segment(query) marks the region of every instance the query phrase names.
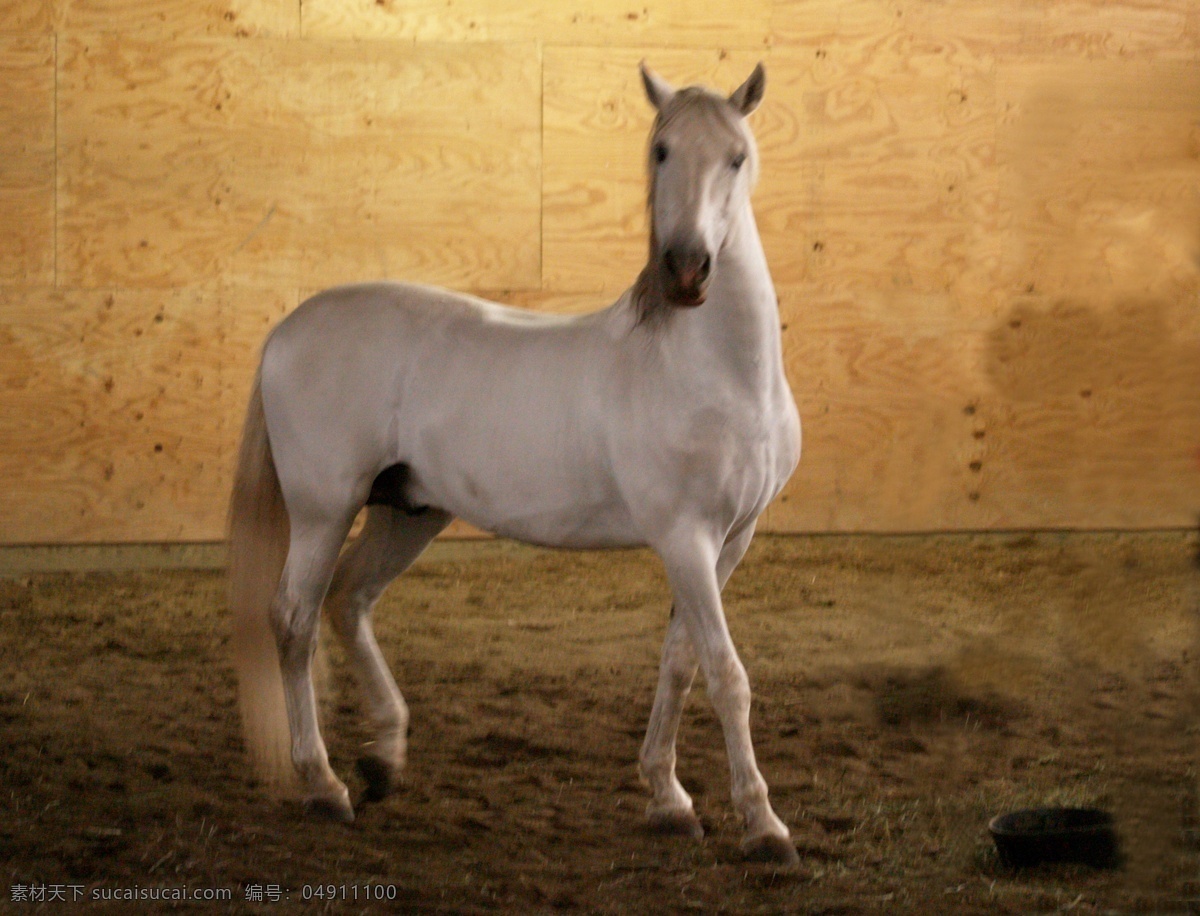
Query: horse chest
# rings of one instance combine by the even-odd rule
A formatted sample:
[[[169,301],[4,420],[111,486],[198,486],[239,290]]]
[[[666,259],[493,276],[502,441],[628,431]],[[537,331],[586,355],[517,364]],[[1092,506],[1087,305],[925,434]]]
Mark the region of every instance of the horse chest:
[[[688,411],[656,426],[663,447],[662,458],[672,466],[668,476],[694,496],[703,499],[715,499],[730,505],[737,514],[748,512],[774,497],[794,468],[798,457],[798,424],[792,404],[764,400],[755,402],[715,403]]]

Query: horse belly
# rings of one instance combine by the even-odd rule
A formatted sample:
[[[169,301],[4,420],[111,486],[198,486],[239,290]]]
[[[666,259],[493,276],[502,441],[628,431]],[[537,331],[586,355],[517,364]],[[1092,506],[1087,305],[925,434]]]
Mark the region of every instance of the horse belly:
[[[499,514],[491,513],[491,517],[474,520],[467,513],[461,516],[471,523],[502,536],[541,546],[568,548],[601,548],[638,546],[642,542],[626,512],[615,511],[612,505],[591,505],[561,511],[545,507],[532,512],[528,509]]]
[[[477,527],[501,536],[543,546],[582,548],[631,546],[641,542],[631,517],[621,501],[599,492],[591,480],[576,486],[564,486],[565,481],[552,475],[539,482],[512,476],[502,480],[488,470],[474,474],[459,465],[454,480],[447,474],[417,475],[412,488],[413,499],[440,507]]]
[[[576,436],[569,445],[545,430],[531,431],[518,421],[499,429],[486,422],[456,424],[433,433],[428,430],[409,461],[412,473],[408,498],[415,503],[437,506],[480,528],[499,535],[539,545],[577,548],[627,546],[641,543],[638,530],[614,482],[609,478],[596,444]]]

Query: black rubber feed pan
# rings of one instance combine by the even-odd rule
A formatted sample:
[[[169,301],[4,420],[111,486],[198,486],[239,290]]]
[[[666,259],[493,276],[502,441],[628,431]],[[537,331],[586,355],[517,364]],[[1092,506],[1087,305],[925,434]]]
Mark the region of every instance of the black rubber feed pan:
[[[1077,863],[1099,868],[1113,868],[1120,864],[1119,846],[1111,814],[1096,808],[1044,807],[1021,810],[994,817],[988,825],[1002,863],[1011,868],[1021,868],[1050,863]]]

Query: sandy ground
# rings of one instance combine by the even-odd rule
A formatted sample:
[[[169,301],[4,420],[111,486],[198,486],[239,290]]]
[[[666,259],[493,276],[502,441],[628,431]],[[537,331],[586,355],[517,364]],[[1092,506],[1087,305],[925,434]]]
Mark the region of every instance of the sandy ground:
[[[730,625],[754,685],[753,733],[777,812],[791,825],[803,865],[792,874],[740,862],[722,739],[701,686],[693,693],[681,732],[679,771],[709,832],[703,842],[651,835],[642,825],[646,796],[635,769],[670,600],[656,559],[645,552],[555,553],[495,542],[438,544],[387,593],[377,612],[377,631],[413,711],[410,765],[400,793],[363,808],[350,827],[305,821],[298,804],[270,799],[247,772],[238,728],[221,575],[215,572],[40,573],[0,580],[0,857],[5,873],[0,910],[34,911],[15,897],[45,895],[45,912],[77,909],[52,898],[216,891],[226,901],[87,904],[93,911],[285,912],[337,912],[854,913],[858,912],[1200,912],[1200,816],[1194,787],[1197,625],[1193,534],[1015,535],[889,538],[759,538],[725,592]],[[999,865],[984,825],[996,813],[1031,803],[1098,803],[1115,814],[1127,862],[1115,872],[1063,865],[1014,874]],[[335,768],[360,792],[352,763],[368,738],[357,694],[336,648],[325,732]]]

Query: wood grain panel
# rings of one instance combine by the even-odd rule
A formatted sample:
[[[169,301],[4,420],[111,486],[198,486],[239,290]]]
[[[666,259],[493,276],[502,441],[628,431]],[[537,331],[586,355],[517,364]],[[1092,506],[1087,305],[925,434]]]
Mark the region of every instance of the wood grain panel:
[[[222,35],[236,37],[299,36],[301,0],[56,0],[56,26],[59,31],[96,33],[103,32],[119,35],[183,36],[188,35]]]
[[[1061,57],[1087,58],[1174,54],[1194,56],[1200,23],[1193,0],[1055,0],[1012,0],[1002,3],[986,0],[951,3],[910,0],[773,0],[771,12],[771,38],[774,46],[797,44],[818,47],[831,40],[902,33],[924,41],[946,40],[996,52],[1026,55],[1051,53]]]
[[[54,279],[54,187],[55,175],[54,130],[54,72],[55,60],[53,39],[46,37],[0,36],[0,145],[0,284],[21,283],[52,283]]]
[[[300,23],[300,0],[6,0],[0,7],[0,32],[104,32],[123,35],[137,34],[172,35],[225,35],[239,37],[298,36]]]
[[[1192,525],[1200,502],[1200,317],[1188,301],[1154,305],[1133,302],[1105,312],[1079,302],[1048,309],[1028,302],[1002,320],[965,316],[949,300],[936,297],[880,298],[864,294],[837,298],[808,287],[781,289],[787,366],[804,422],[804,451],[798,471],[767,517],[770,530],[904,530],[1067,527],[1134,528]]]
[[[548,44],[569,46],[674,47],[765,47],[768,36],[769,0],[742,0],[736,4],[718,0],[657,0],[651,3],[633,3],[622,0],[462,0],[451,3],[440,0],[306,0],[303,7],[303,30],[305,37],[366,38],[447,42],[536,40]]]
[[[1015,43],[1005,49],[1019,55],[1049,54],[1061,59],[1069,56],[1081,59],[1147,57],[1179,54],[1193,60],[1200,35],[1196,4],[1190,0],[1069,0],[1065,2],[1045,3],[1038,0],[1021,0],[997,8],[1002,14],[999,18],[1006,26],[1006,36],[1015,37]],[[952,19],[951,8],[946,8],[946,19]]]
[[[854,316],[836,326],[815,328],[812,317],[789,314],[789,363],[806,418],[806,455],[794,482],[768,518],[773,527],[900,530],[934,527],[1148,527],[1191,524],[1200,505],[1200,342],[1194,305],[1200,290],[1200,175],[1196,139],[1200,72],[1193,61],[1045,59],[1005,51],[993,57],[963,44],[973,77],[962,94],[983,109],[960,120],[931,104],[955,96],[949,68],[936,72],[954,48],[946,44],[915,81],[886,67],[917,60],[910,54],[882,54],[899,32],[834,74],[824,106],[847,97],[852,118],[828,132],[814,116],[814,142],[841,135],[849,141],[810,150],[820,172],[808,194],[785,206],[790,180],[759,209],[766,239],[773,238],[772,206],[806,218],[815,237],[804,266],[772,252],[777,274],[805,279],[811,307]],[[910,328],[880,328],[871,302],[901,303],[942,289],[949,298],[927,300],[917,312],[898,307]],[[924,334],[932,308],[941,318],[935,334]],[[837,56],[838,43],[830,38],[821,51]],[[877,83],[870,75],[875,64],[886,68]],[[808,337],[829,335],[824,347]]]
[[[1134,59],[1044,59],[1035,55],[1002,61],[998,91],[1006,115],[1000,122],[997,166],[1006,243],[998,285],[1003,305],[988,336],[983,371],[991,387],[992,407],[1007,435],[997,443],[1010,479],[1011,512],[1068,525],[1130,527],[1191,523],[1200,505],[1200,333],[1195,307],[1200,288],[1200,66],[1194,61]]]
[[[1149,527],[1193,524],[1200,504],[1200,325],[1194,305],[1200,283],[1190,296],[1176,301],[1137,299],[1106,305],[1083,299],[1047,303],[1034,297],[1019,303],[986,334],[982,371],[989,385],[980,415],[993,417],[996,466],[1005,469],[1005,515],[1034,518],[1044,524],[1083,527]]]
[[[957,304],[948,294],[896,293],[834,294],[807,284],[779,287],[786,367],[803,421],[803,452],[798,470],[768,514],[766,528],[777,531],[915,530],[925,528],[932,517],[948,528],[983,528],[998,520],[982,496],[986,442],[976,437],[975,413],[981,389],[974,369],[977,333],[961,322]]]
[[[903,11],[890,0],[772,0],[770,24],[772,44],[776,47],[794,45],[810,46],[815,53],[825,42],[871,35],[881,37],[903,28]]]
[[[538,286],[539,276],[540,91],[536,56],[531,46],[420,46],[399,51],[392,45],[318,42],[207,40],[168,42],[91,35],[67,40],[60,87],[59,264],[63,283],[78,286],[173,286],[210,280],[314,288],[348,280],[393,276],[463,287]]]
[[[54,17],[52,5],[45,0],[6,0],[0,7],[0,32],[47,33],[51,31]]]
[[[0,538],[4,543],[202,540],[222,538],[231,474],[251,381],[265,330],[296,303],[275,291],[223,288],[161,291],[73,291],[32,288],[0,288],[0,363],[6,367],[0,394],[0,472],[7,482],[5,499],[0,502]]]
[[[1004,263],[1007,287],[1049,298],[1090,296],[1107,302],[1130,297],[1173,298],[1194,285],[1200,251],[1200,62],[1081,61],[1071,65],[1035,59],[1005,63],[1000,86],[1007,114],[1002,124],[998,169],[1011,240]]]
[[[898,32],[879,36],[830,39],[815,51],[777,50],[771,54],[767,107],[759,134],[763,160],[761,185],[756,196],[756,211],[773,272],[780,283],[804,281],[830,291],[851,289],[935,292],[952,288],[965,297],[989,288],[996,265],[992,230],[995,217],[994,148],[995,101],[989,73],[994,62],[963,44],[925,43]]]
[[[1147,527],[1191,524],[1200,502],[1200,326],[1194,305],[1200,290],[1200,180],[1195,139],[1200,76],[1193,65],[1162,61],[1003,62],[996,175],[997,215],[988,225],[997,269],[976,297],[949,283],[943,323],[928,340],[934,356],[924,367],[912,349],[930,315],[900,311],[913,327],[888,333],[858,301],[887,289],[881,282],[860,284],[853,317],[841,327],[814,327],[814,318],[788,314],[789,338],[803,328],[803,342],[791,342],[789,364],[809,420],[801,472],[769,519],[775,527],[924,528],[930,518],[947,527]],[[831,335],[826,348],[891,340],[873,374],[861,375],[847,350],[833,356],[807,336]],[[814,278],[810,308],[831,309],[822,295],[835,286],[855,289],[854,277]],[[892,377],[886,370],[894,359],[904,371]]]

